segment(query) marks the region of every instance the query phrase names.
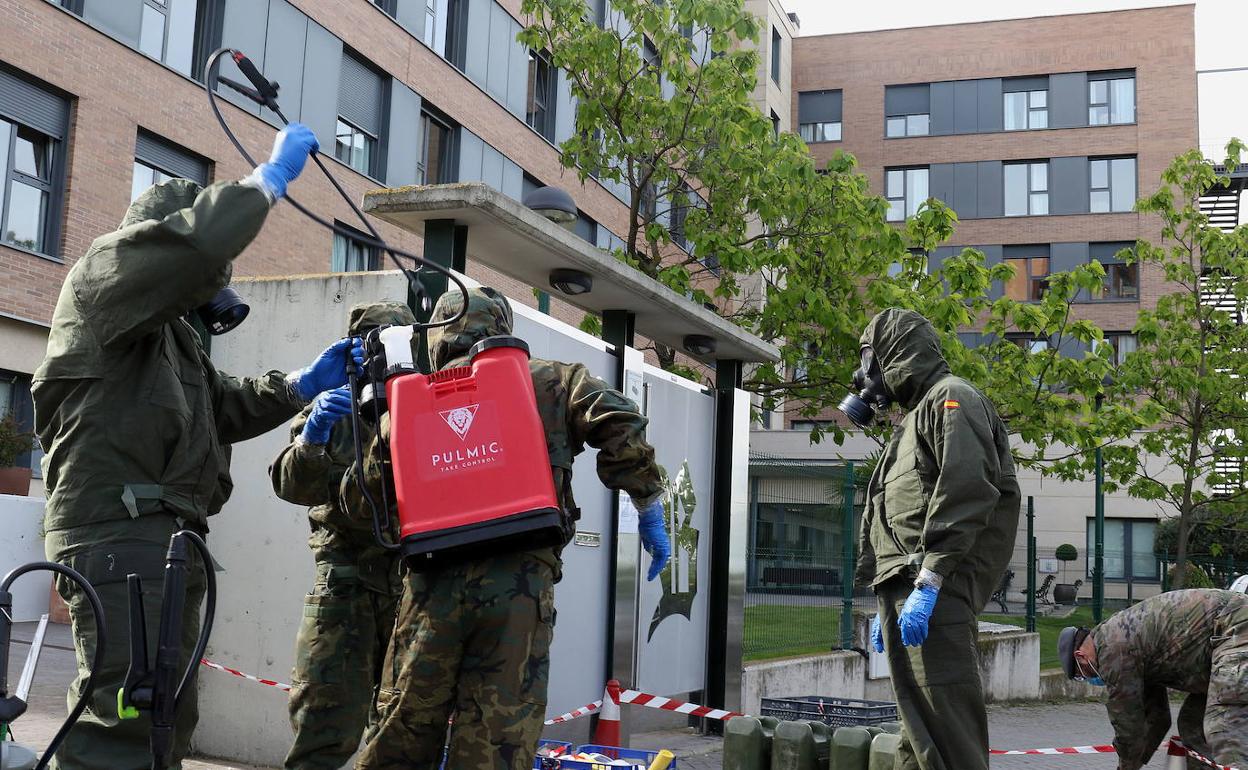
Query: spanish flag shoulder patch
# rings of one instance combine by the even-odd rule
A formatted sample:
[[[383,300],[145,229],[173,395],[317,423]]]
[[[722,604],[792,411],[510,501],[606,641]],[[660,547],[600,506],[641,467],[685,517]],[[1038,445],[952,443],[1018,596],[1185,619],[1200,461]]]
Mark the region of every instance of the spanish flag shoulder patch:
[[[960,405],[958,401],[949,399],[944,401],[943,405],[945,409],[957,409]]]

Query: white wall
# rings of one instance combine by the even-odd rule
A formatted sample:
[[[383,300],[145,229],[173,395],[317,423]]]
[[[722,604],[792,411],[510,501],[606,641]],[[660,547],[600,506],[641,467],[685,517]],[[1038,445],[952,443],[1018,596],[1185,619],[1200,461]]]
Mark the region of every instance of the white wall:
[[[30,562],[45,560],[40,527],[44,511],[44,500],[40,498],[4,495],[0,495],[0,529],[4,534],[0,539],[0,577],[6,575],[14,568]],[[12,587],[13,600],[12,619],[17,622],[36,620],[49,610],[52,580],[50,573],[41,572],[20,577]]]

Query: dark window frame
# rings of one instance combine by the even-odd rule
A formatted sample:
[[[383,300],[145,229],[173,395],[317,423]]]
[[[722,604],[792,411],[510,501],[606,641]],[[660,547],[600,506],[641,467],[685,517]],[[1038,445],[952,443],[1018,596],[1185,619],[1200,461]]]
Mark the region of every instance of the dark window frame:
[[[557,95],[558,71],[554,66],[549,52],[529,49],[526,102],[526,123],[540,135],[551,142],[555,141],[558,102]],[[545,82],[541,81],[543,70],[545,74]]]
[[[886,222],[903,222],[909,219],[930,196],[930,166],[917,166],[889,167],[884,169],[885,200],[890,204],[886,214]],[[914,201],[914,212],[911,211],[911,181],[910,172],[922,170],[927,176],[926,186],[929,193],[922,199]],[[891,194],[889,188],[889,178],[890,172],[902,172],[902,195],[896,196]],[[897,201],[901,202],[903,216],[899,219],[892,217],[892,204]]]
[[[381,254],[379,248],[361,241],[370,236],[341,222],[335,221],[336,225],[352,233],[352,236],[342,232],[335,232],[332,244],[330,272],[363,272],[379,270],[381,266]],[[334,254],[337,250],[340,242],[345,243],[348,250],[344,258],[343,269],[339,270],[334,267]],[[364,270],[351,270],[352,249],[357,249],[366,263]]]
[[[1005,90],[1002,95],[1003,113],[1003,119],[1002,126],[1004,131],[1014,131],[1041,130],[1049,128],[1048,119],[1048,100],[1049,88],[1043,89],[1033,89]],[[1024,109],[1025,125],[1017,128],[1006,127],[1007,119],[1010,113],[1008,106],[1008,97],[1015,94],[1025,94],[1026,104]],[[1044,94],[1044,105],[1037,107],[1031,105],[1036,94]],[[1044,116],[1043,125],[1036,125],[1034,118],[1040,114]]]
[[[421,113],[420,140],[421,144],[418,168],[421,184],[433,184],[450,183],[458,180],[459,124],[425,101],[422,105]],[[439,156],[436,167],[440,172],[439,179],[428,180],[428,172],[430,164],[429,149],[430,128],[435,125],[445,132],[446,140],[438,147]]]
[[[334,157],[355,171],[373,178],[377,178],[377,170],[380,152],[380,138],[361,128],[339,114],[335,131]],[[355,164],[356,150],[354,144],[354,139],[357,135],[363,137],[363,147],[367,148],[366,168],[361,168]],[[352,138],[352,143],[344,145],[340,140],[344,135]],[[346,157],[342,156],[340,148],[346,146]],[[343,125],[351,130],[346,134],[342,133]]]
[[[1123,573],[1122,577],[1110,576],[1106,569],[1105,581],[1111,583],[1126,583],[1130,582],[1161,583],[1160,562],[1154,557],[1153,561],[1154,569],[1152,575],[1137,575],[1134,570],[1135,540],[1134,530],[1136,524],[1152,524],[1154,528],[1154,548],[1156,529],[1159,520],[1153,519],[1118,517],[1105,518],[1105,522],[1124,522],[1123,549]],[[1085,543],[1088,547],[1085,554],[1086,570],[1086,577],[1091,579],[1094,566],[1093,550],[1091,546],[1093,542],[1095,521],[1094,517],[1087,517],[1086,522],[1086,532]],[[1148,553],[1155,554],[1155,550]]]
[[[1088,168],[1089,198],[1089,212],[1094,214],[1129,213],[1134,210],[1134,204],[1138,201],[1139,193],[1139,180],[1138,157],[1131,155],[1120,155],[1116,156],[1090,157]],[[1115,190],[1113,169],[1115,161],[1131,160],[1132,166],[1132,205],[1126,209],[1114,207],[1114,194]],[[1105,185],[1101,187],[1095,185],[1093,168],[1096,163],[1105,163]],[[1102,193],[1107,196],[1108,208],[1099,211],[1093,202],[1098,193]]]
[[[778,85],[781,77],[783,45],[783,37],[778,29],[773,25],[771,40],[771,63],[770,72],[771,80]]]
[[[392,18],[396,17],[397,9],[397,0],[370,0],[371,3],[384,13]]]
[[[822,121],[824,122],[805,123],[799,124],[799,137],[808,144],[836,142],[842,141],[842,133],[843,121]],[[830,136],[834,132],[834,138]]]
[[[1121,366],[1125,359],[1126,355],[1138,349],[1138,339],[1137,335],[1129,331],[1107,331],[1103,333],[1103,341],[1099,344],[1104,345],[1109,345],[1113,351],[1112,362],[1115,367]],[[1121,348],[1122,341],[1127,338],[1131,339],[1135,344],[1133,348],[1124,353]],[[1092,348],[1095,353],[1098,346],[1094,340]]]
[[[1015,280],[1020,280],[1020,274],[1025,281],[1026,289],[1026,297],[1014,296],[1009,293],[1010,282],[1006,282],[1002,287],[1002,296],[1010,298],[1020,302],[1037,302],[1041,300],[1048,284],[1048,278],[1052,273],[1052,259],[1048,245],[1036,247],[1037,254],[1030,254],[1014,256],[1003,256],[1002,263],[1016,262],[1023,262],[1021,266],[1016,264]],[[1044,260],[1044,268],[1043,272],[1033,270],[1038,260]],[[1019,267],[1025,268],[1025,272],[1020,273]],[[1037,253],[1043,250],[1043,254]]]
[[[1051,212],[1049,197],[1050,192],[1049,175],[1049,161],[1045,159],[1004,163],[1002,172],[1003,216],[1010,217],[1033,216],[1047,216]],[[1009,175],[1006,170],[1012,168],[1026,167],[1026,192],[1027,212],[1012,214],[1005,211],[1005,202],[1009,197],[1008,181]],[[1042,188],[1037,186],[1037,167],[1043,167],[1044,184]],[[1035,204],[1035,197],[1042,195],[1044,200],[1043,211],[1037,211]]]
[[[57,259],[55,247],[59,238],[59,222],[63,207],[64,182],[62,141],[20,121],[1,115],[0,120],[10,126],[7,146],[0,148],[6,157],[0,178],[0,236],[0,245],[33,254]],[[7,231],[12,201],[12,192],[14,184],[21,184],[39,191],[42,196],[38,248],[8,240]],[[47,169],[47,180],[15,169],[16,151],[19,131],[35,132],[43,139],[48,157],[45,162]]]
[[[1133,71],[1129,76],[1125,73],[1108,73],[1096,76],[1088,75],[1088,126],[1130,125],[1138,122],[1138,97],[1136,75]],[[1131,119],[1126,121],[1114,121],[1114,115],[1117,105],[1114,95],[1113,83],[1128,80],[1132,82],[1132,92]],[[1104,101],[1094,101],[1094,89],[1097,84],[1104,84],[1105,96]],[[1105,121],[1099,121],[1093,117],[1097,109],[1104,109]]]

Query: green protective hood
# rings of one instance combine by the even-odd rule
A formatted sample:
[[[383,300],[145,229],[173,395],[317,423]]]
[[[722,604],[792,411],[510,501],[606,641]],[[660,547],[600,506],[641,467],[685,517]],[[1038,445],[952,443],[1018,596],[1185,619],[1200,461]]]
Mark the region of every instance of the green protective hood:
[[[512,334],[513,314],[509,302],[500,292],[488,287],[468,289],[468,312],[454,324],[430,329],[428,333],[428,346],[431,365],[437,371],[457,363],[475,343],[487,337]],[[453,288],[440,297],[432,313],[431,322],[437,323],[454,317],[462,307],[463,295],[457,288]]]
[[[862,345],[871,347],[881,368],[888,394],[894,401],[908,409],[913,408],[934,383],[951,372],[942,354],[939,336],[928,320],[914,311],[896,308],[890,308],[879,313],[870,320],[860,339]]]
[[[355,304],[350,310],[348,332],[348,336],[359,336],[373,328],[385,325],[408,326],[416,323],[416,319],[410,308],[404,303],[392,301]]]
[[[180,210],[192,206],[203,189],[198,183],[184,179],[172,179],[152,186],[138,196],[130,206],[118,229],[122,229],[147,220],[159,221]]]

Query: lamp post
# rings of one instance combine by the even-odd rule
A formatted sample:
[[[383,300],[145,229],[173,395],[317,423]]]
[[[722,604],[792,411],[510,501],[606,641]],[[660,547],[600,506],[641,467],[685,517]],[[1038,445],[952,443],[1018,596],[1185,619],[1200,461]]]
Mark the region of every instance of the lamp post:
[[[1104,470],[1103,452],[1099,439],[1095,451],[1095,486],[1094,490],[1095,500],[1093,582],[1093,614],[1094,622],[1099,624],[1103,617],[1104,593],[1104,494],[1103,490]],[[1105,388],[1113,384],[1112,377],[1107,374],[1103,379],[1094,400],[1094,411],[1098,413],[1102,406]]]

